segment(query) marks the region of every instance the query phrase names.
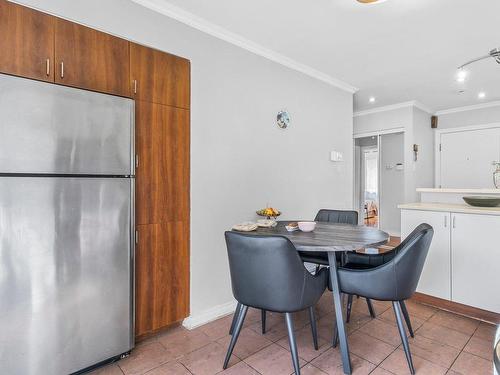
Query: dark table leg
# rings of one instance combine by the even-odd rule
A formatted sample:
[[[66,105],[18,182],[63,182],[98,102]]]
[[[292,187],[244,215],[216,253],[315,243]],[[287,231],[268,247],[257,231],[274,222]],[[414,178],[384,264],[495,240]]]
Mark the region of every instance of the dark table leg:
[[[328,252],[329,263],[330,267],[330,273],[336,317],[336,324],[340,345],[340,350],[343,363],[343,368],[344,374],[352,374],[350,357],[343,315],[343,310],[339,287],[339,283],[337,271],[336,257],[335,252]]]

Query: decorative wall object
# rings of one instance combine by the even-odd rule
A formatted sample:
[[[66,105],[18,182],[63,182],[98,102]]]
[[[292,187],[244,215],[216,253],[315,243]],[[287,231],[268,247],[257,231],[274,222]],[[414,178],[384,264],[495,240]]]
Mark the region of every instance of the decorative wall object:
[[[285,129],[289,126],[290,122],[290,118],[289,113],[285,110],[281,110],[283,111],[279,111],[277,115],[277,124],[281,129]]]

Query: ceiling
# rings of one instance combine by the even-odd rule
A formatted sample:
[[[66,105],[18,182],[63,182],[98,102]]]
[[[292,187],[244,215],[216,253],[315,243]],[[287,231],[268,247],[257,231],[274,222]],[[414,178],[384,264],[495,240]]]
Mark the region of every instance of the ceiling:
[[[191,16],[201,23],[217,29],[219,34],[226,32],[241,39],[277,53],[331,77],[345,82],[357,88],[354,103],[356,111],[415,100],[435,111],[496,100],[500,100],[500,66],[491,59],[472,64],[468,69],[470,74],[465,84],[458,84],[455,79],[456,68],[468,60],[486,54],[492,49],[500,46],[500,34],[498,30],[500,7],[500,0],[389,0],[376,4],[363,5],[354,0],[254,0],[250,1],[220,0],[133,0],[146,5],[152,5],[157,10],[163,7],[170,7],[184,12],[184,23]],[[485,99],[479,100],[478,94],[481,90],[486,93]],[[377,98],[373,104],[368,101],[371,96]]]

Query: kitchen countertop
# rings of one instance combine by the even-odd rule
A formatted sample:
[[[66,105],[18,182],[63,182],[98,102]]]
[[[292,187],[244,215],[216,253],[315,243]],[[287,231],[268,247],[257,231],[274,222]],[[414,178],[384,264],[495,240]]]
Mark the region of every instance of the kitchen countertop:
[[[464,189],[442,188],[417,188],[416,191],[422,193],[438,193],[467,194],[481,194],[479,195],[488,194],[500,194],[500,189]]]
[[[420,202],[416,203],[401,204],[397,208],[404,209],[413,210],[434,211],[449,212],[462,213],[479,214],[492,215],[496,215],[500,216],[500,207],[475,207],[464,204],[440,203],[431,203]]]

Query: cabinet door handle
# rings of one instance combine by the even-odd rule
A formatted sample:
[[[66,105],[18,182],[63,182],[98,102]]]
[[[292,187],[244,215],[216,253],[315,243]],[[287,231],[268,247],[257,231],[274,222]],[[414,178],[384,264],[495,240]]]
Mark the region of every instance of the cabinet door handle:
[[[447,221],[448,216],[446,214],[444,217],[444,227],[447,228],[448,224],[448,219]]]
[[[50,74],[50,59],[46,59],[46,75],[49,76]]]
[[[135,232],[135,244],[138,244],[139,242],[139,232],[137,229]]]
[[[137,80],[134,80],[134,94],[138,93],[137,92]]]
[[[60,76],[62,78],[64,78],[64,62],[62,61],[60,65],[61,69]]]
[[[452,223],[452,227],[455,228],[456,228],[456,218],[457,217],[453,216]]]

